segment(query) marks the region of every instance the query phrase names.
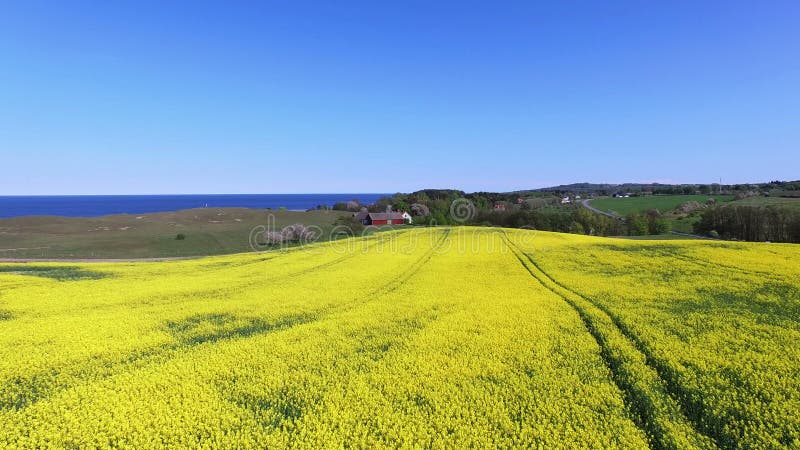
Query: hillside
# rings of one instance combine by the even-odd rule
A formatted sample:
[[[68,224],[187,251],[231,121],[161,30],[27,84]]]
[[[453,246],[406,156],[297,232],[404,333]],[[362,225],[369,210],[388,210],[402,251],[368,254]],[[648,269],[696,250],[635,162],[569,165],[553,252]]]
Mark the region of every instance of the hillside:
[[[149,263],[0,264],[0,447],[162,447],[177,448],[374,447],[667,448],[785,448],[800,445],[800,388],[790,375],[800,371],[800,291],[799,246],[693,241],[633,241],[521,230],[460,227],[415,229],[317,244],[290,250]]]
[[[594,199],[589,203],[596,208],[623,217],[629,214],[636,213],[642,213],[652,210],[658,210],[663,213],[669,212],[688,202],[696,202],[704,206],[708,200],[713,198],[718,203],[733,201],[733,195],[652,195],[646,196],[623,198],[615,198],[611,197]]]
[[[755,196],[737,200],[729,204],[732,206],[770,206],[787,207],[793,209],[800,209],[800,198],[794,197],[776,197]]]

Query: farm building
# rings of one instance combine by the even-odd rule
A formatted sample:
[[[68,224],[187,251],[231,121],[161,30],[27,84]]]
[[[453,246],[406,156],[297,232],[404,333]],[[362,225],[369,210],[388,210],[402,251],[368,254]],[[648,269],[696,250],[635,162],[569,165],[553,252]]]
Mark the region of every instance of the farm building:
[[[401,212],[376,213],[366,212],[362,211],[356,215],[356,219],[364,225],[401,225],[406,223],[405,213]]]

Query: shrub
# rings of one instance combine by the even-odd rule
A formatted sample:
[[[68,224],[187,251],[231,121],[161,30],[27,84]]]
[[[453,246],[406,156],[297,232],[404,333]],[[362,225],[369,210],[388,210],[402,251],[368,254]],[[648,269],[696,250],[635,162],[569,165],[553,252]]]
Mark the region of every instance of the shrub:
[[[334,225],[334,231],[337,235],[356,236],[360,235],[364,229],[364,225],[353,216],[342,216],[335,220]]]
[[[303,241],[307,242],[314,241],[318,237],[316,232],[302,224],[296,223],[297,224],[290,225],[281,230],[281,233],[285,241]]]
[[[284,242],[284,238],[282,232],[272,231],[268,231],[264,233],[264,239],[267,244],[274,245],[280,244]]]
[[[689,201],[679,206],[678,210],[683,213],[689,213],[702,209],[703,207],[699,202],[693,201]]]
[[[185,240],[186,236],[184,235],[186,234],[180,233],[176,235],[175,240]]]
[[[281,231],[267,231],[262,234],[265,243],[269,245],[278,245],[283,243],[298,242],[310,242],[314,241],[319,237],[316,231],[302,224],[298,223],[284,227]]]

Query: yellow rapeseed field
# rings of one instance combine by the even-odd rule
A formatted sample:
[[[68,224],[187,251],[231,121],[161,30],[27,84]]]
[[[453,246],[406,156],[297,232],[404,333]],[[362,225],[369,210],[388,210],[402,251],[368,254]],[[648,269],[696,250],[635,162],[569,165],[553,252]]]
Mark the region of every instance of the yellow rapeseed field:
[[[15,448],[572,448],[800,448],[800,246],[686,241],[632,241],[520,230],[455,227],[405,230],[278,251],[168,262],[0,264],[0,447]]]

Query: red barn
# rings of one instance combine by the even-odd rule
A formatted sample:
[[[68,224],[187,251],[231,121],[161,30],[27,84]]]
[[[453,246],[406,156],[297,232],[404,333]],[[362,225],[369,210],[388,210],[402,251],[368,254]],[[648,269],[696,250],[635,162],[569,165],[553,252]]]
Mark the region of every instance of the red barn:
[[[378,213],[361,212],[356,215],[356,219],[365,225],[400,225],[405,224],[405,219],[402,212]]]

